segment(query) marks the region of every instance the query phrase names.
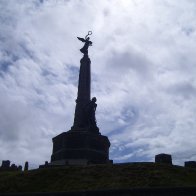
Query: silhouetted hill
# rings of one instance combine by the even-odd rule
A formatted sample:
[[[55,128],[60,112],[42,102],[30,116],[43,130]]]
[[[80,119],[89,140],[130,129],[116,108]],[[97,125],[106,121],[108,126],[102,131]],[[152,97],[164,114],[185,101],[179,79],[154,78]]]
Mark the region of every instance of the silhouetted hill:
[[[32,170],[27,172],[0,172],[0,192],[32,192],[67,191],[94,190],[113,189],[126,189],[138,187],[190,187],[188,186],[196,187],[196,169],[191,169],[178,166],[171,166],[152,163],[129,163],[125,164],[103,165],[81,166],[69,166],[56,168],[52,168]]]

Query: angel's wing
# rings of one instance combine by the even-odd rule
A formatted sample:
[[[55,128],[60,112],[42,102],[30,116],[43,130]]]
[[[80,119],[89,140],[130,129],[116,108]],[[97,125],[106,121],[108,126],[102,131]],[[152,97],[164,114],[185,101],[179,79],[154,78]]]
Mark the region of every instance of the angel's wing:
[[[80,41],[85,42],[85,39],[83,38],[77,37]]]

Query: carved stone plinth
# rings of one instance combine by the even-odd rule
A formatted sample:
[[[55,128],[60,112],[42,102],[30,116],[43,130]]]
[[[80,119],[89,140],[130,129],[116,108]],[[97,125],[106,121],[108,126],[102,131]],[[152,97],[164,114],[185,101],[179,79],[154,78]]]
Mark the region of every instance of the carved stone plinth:
[[[64,132],[57,136],[53,138],[53,152],[51,158],[51,163],[54,164],[74,164],[74,160],[77,161],[76,165],[87,164],[102,164],[109,163],[109,151],[110,143],[107,137],[99,134],[94,134],[89,132],[71,131],[67,131],[69,132]]]

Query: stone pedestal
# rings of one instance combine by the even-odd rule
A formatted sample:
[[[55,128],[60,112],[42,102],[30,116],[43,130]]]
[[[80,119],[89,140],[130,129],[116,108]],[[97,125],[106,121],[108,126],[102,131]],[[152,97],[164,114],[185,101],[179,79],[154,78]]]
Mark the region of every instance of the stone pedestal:
[[[189,161],[185,162],[184,166],[188,168],[196,168],[196,161]]]
[[[51,158],[51,164],[62,165],[76,165],[97,164],[102,164],[109,163],[109,151],[110,143],[107,137],[99,134],[95,134],[90,132],[78,131],[67,131],[69,132],[64,132],[57,136],[53,138],[53,152]]]
[[[155,156],[155,163],[162,163],[170,165],[172,165],[172,156],[171,155],[162,153],[163,154],[159,154]]]
[[[2,163],[1,168],[8,169],[10,166],[10,161],[8,160],[3,160]]]

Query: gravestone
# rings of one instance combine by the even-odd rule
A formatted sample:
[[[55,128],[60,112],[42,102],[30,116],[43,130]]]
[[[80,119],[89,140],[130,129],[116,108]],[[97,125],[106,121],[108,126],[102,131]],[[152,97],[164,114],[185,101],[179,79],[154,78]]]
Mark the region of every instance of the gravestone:
[[[29,167],[28,161],[25,162],[24,171],[28,171],[28,167]]]
[[[18,167],[18,171],[22,171],[22,166],[20,164]]]
[[[18,168],[17,167],[15,164],[12,164],[10,168],[12,171],[17,171]]]
[[[187,163],[186,161],[184,166],[188,168],[196,168],[196,161],[187,161]]]
[[[9,169],[10,167],[10,161],[8,160],[3,160],[2,163],[1,168],[4,169]]]
[[[159,154],[155,156],[155,163],[162,163],[172,165],[172,156],[171,155],[162,153],[163,154]]]
[[[75,165],[98,164],[103,164],[109,162],[109,150],[110,144],[109,139],[101,134],[97,125],[95,114],[97,105],[96,102],[97,101],[95,97],[91,98],[91,61],[88,55],[88,47],[92,45],[89,37],[90,33],[84,38],[77,38],[81,41],[85,43],[83,48],[79,49],[83,53],[83,57],[80,61],[80,66],[78,86],[78,91],[75,110],[74,121],[73,125],[69,131],[61,133],[52,139],[53,143],[53,150],[50,165]]]

